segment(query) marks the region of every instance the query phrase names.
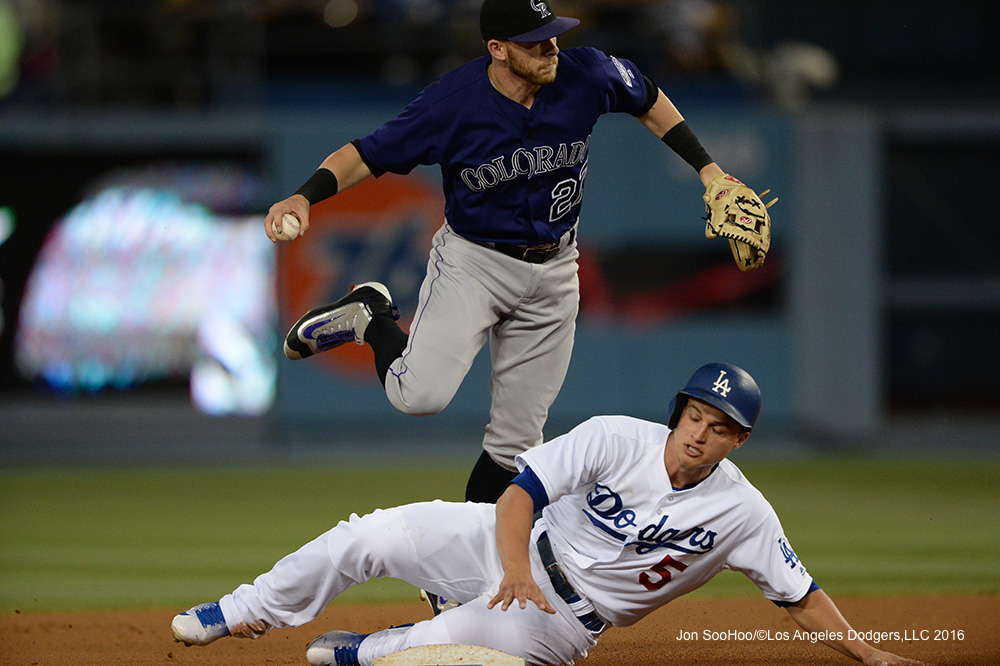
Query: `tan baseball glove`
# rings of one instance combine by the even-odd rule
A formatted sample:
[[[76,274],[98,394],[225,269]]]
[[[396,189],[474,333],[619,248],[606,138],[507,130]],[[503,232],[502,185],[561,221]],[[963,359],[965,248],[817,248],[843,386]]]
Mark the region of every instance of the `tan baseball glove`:
[[[760,198],[771,191],[766,189],[759,197],[754,191],[732,176],[725,174],[711,181],[703,197],[706,204],[707,222],[705,234],[709,240],[720,236],[728,239],[735,261],[742,272],[758,267],[763,263],[770,246],[771,227],[768,209],[779,200],[774,199],[765,205]]]

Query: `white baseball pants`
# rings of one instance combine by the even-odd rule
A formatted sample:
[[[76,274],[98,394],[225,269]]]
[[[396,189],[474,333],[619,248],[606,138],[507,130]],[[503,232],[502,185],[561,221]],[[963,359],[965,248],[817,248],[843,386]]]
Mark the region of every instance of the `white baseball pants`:
[[[351,586],[376,577],[395,577],[425,590],[457,600],[463,604],[412,626],[374,633],[361,644],[358,657],[362,666],[369,666],[374,658],[410,647],[445,643],[482,645],[522,657],[530,664],[572,664],[596,644],[596,639],[572,613],[564,601],[556,594],[533,546],[531,550],[533,573],[548,601],[559,611],[553,615],[541,611],[530,601],[522,611],[516,603],[506,610],[486,608],[503,576],[495,541],[495,505],[445,502],[438,500],[372,512],[362,518],[355,515],[276,563],[271,570],[219,600],[232,635],[262,635],[268,628],[300,626],[316,618],[331,601]]]
[[[572,351],[579,301],[576,245],[566,233],[560,253],[543,264],[530,264],[460,237],[446,223],[436,232],[407,347],[390,368],[384,384],[388,398],[397,409],[407,414],[426,415],[438,413],[450,402],[483,345],[489,338],[492,360],[490,421],[484,436],[483,448],[499,463],[515,470],[514,456],[542,442],[542,430],[550,408],[564,381]]]

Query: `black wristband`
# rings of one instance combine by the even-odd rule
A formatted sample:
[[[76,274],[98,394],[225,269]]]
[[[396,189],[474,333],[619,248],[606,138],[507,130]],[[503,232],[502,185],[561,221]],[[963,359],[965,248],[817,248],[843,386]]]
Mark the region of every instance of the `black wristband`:
[[[664,134],[661,140],[698,172],[703,168],[714,161],[709,155],[686,122],[682,120]]]
[[[320,167],[294,194],[299,194],[305,197],[311,205],[333,196],[338,193],[338,189],[339,185],[335,174],[328,169]]]

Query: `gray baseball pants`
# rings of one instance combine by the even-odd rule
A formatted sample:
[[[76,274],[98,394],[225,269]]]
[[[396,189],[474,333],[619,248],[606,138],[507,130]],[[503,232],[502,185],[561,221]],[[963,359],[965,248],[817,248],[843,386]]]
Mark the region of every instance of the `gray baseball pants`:
[[[489,338],[492,364],[490,420],[484,436],[483,447],[497,463],[514,471],[514,456],[543,442],[542,429],[550,408],[563,383],[571,357],[579,300],[576,245],[567,233],[560,242],[564,249],[543,264],[527,263],[461,237],[446,224],[436,231],[407,346],[401,357],[392,364],[384,380],[387,397],[399,411],[417,416],[439,413],[451,401],[481,348]]]

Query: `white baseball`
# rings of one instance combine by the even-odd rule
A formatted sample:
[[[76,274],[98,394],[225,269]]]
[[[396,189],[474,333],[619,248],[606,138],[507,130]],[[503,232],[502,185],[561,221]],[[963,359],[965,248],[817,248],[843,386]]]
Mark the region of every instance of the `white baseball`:
[[[278,228],[277,219],[272,224],[272,230],[278,240],[285,241],[290,241],[294,239],[299,235],[300,227],[299,221],[294,215],[288,214],[284,214],[281,223],[281,229]]]

